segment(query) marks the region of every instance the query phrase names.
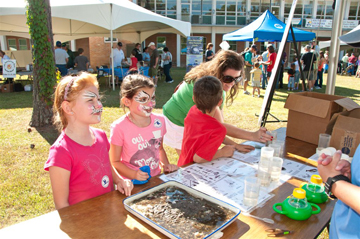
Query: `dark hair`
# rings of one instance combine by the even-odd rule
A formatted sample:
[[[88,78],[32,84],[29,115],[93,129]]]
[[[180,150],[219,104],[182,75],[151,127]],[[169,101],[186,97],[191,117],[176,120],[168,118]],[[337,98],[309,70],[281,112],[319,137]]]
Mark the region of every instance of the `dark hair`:
[[[270,53],[273,53],[274,52],[274,48],[271,44],[269,47],[268,45],[268,49]]]
[[[206,49],[209,50],[211,46],[212,48],[213,46],[213,44],[212,43],[208,43]]]
[[[132,99],[139,89],[146,87],[147,88],[154,88],[154,84],[152,80],[150,78],[143,75],[137,74],[133,74],[125,77],[121,85],[120,96],[122,98],[126,97],[124,98]],[[121,106],[124,110],[125,112],[125,105],[120,101],[121,102]]]
[[[168,47],[164,47],[163,51],[166,52],[170,51],[169,50]]]
[[[228,69],[232,69],[240,71],[242,76],[244,71],[243,72],[244,62],[243,57],[237,53],[231,50],[220,50],[211,61],[205,62],[191,69],[191,71],[186,74],[184,78],[186,83],[195,82],[202,77],[211,75],[219,79],[223,78],[223,72]],[[231,88],[229,94],[227,94],[226,101],[227,105],[231,105],[239,90],[239,81]]]
[[[134,56],[136,56],[137,51],[134,49],[131,51],[131,54]]]
[[[78,51],[79,54],[81,54],[85,51],[84,50],[83,48],[79,48]]]
[[[295,66],[295,63],[291,63],[291,67]]]
[[[143,50],[144,53],[148,48],[149,47],[145,47]]]
[[[0,52],[3,56],[7,54],[3,51],[1,50],[0,50]]]
[[[140,43],[136,43],[135,46],[136,47],[142,45]]]
[[[259,62],[255,62],[254,66],[258,68],[260,66]]]
[[[122,47],[122,42],[118,42],[117,45],[121,47]]]
[[[204,76],[199,79],[195,82],[193,90],[194,102],[198,109],[204,113],[208,113],[212,111],[219,103],[222,98],[222,84],[220,80],[215,77],[211,76]]]

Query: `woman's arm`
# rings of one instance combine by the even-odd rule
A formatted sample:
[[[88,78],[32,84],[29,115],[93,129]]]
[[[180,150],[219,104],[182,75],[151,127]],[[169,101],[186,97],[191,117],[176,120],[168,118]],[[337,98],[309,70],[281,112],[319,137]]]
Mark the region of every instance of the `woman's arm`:
[[[69,206],[68,198],[69,196],[69,187],[70,175],[70,171],[64,169],[59,167],[54,166],[50,166],[52,167],[49,167],[49,171],[51,183],[52,188],[55,207],[58,210],[65,207]]]
[[[109,150],[110,161],[112,165],[120,175],[122,175],[127,178],[134,179],[141,181],[147,180],[149,176],[146,172],[142,172],[141,170],[135,170],[128,168],[124,163],[120,162],[122,150],[122,147],[117,145],[111,144],[110,145],[110,152]]]

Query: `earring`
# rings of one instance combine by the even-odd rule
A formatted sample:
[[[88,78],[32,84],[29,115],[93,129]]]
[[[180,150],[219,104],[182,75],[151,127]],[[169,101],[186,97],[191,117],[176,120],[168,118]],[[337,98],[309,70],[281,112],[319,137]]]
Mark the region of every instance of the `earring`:
[[[70,112],[71,115],[75,114],[73,113],[75,112]]]

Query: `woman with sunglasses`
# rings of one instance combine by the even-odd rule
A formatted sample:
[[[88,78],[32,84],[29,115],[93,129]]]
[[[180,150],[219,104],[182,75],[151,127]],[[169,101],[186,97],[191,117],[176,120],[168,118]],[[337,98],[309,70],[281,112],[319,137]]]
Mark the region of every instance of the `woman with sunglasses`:
[[[163,107],[163,114],[167,117],[165,118],[167,131],[164,137],[164,143],[171,147],[176,149],[177,153],[180,155],[184,129],[184,120],[190,108],[195,104],[193,100],[193,91],[194,83],[203,76],[214,76],[221,80],[223,89],[223,99],[226,99],[227,106],[232,104],[239,90],[239,83],[243,73],[244,61],[242,57],[237,53],[230,50],[218,52],[212,60],[201,64],[190,71],[185,75],[184,80],[178,89]],[[222,105],[217,109],[214,117],[226,127],[227,131],[227,135],[235,138],[244,139],[255,141],[264,142],[271,140],[271,136],[266,134],[266,128],[261,128],[255,132],[251,132],[237,128],[237,127],[224,122],[222,110],[225,100],[224,100]],[[243,152],[248,152],[254,149],[252,146],[240,145],[235,143],[234,141],[228,140],[231,144],[235,145],[236,149]]]

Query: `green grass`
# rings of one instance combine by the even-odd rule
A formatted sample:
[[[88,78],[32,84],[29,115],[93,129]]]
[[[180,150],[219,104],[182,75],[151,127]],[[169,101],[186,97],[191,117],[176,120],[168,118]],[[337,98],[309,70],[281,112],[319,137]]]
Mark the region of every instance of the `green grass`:
[[[54,210],[52,195],[48,173],[43,170],[43,165],[47,158],[50,145],[56,140],[58,133],[51,127],[33,129],[31,133],[26,132],[32,113],[32,92],[16,92],[14,93],[0,93],[0,117],[1,121],[0,128],[0,189],[1,193],[0,200],[0,228],[41,215]],[[232,106],[224,108],[225,120],[241,128],[254,131],[258,128],[255,114],[259,113],[263,98],[254,98],[240,93]],[[103,96],[104,111],[101,123],[95,126],[106,131],[109,137],[110,124],[125,113],[119,106],[119,88],[113,91],[105,87],[106,78],[101,78],[100,82]],[[170,98],[176,86],[182,79],[185,73],[184,68],[172,68],[171,73],[175,82],[167,85],[163,80],[158,83],[157,94],[157,104],[155,112],[161,113],[163,104]],[[353,77],[337,76],[336,89],[335,94],[349,97],[360,104],[360,80]],[[283,120],[287,120],[287,110],[283,108],[288,93],[287,90],[281,90],[276,92],[271,108],[271,113]],[[178,158],[175,151],[165,146],[170,161],[176,163]],[[265,126],[270,130],[286,126],[286,123],[270,123]],[[35,148],[31,149],[29,144],[35,144]],[[324,93],[325,87],[318,92]],[[324,80],[326,84],[326,74]],[[266,92],[262,91],[262,96]]]

